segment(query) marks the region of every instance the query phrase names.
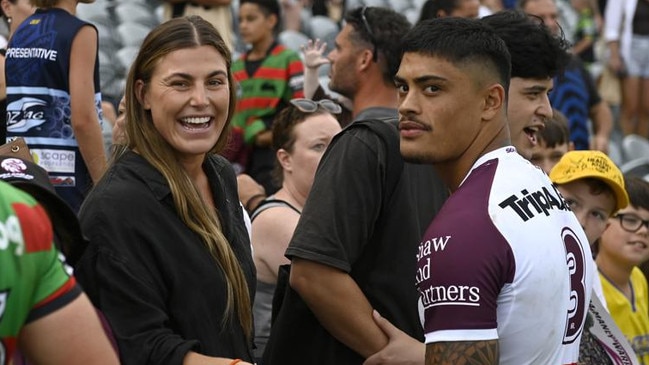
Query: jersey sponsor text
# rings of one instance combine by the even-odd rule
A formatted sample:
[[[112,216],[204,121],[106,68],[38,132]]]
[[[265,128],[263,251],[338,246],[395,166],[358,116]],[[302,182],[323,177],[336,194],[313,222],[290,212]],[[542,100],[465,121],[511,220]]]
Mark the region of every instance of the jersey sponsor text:
[[[67,150],[45,149],[33,148],[31,151],[37,163],[51,173],[66,173],[71,174],[75,172],[76,152],[73,150]]]
[[[542,213],[549,217],[550,211],[554,209],[561,210],[569,210],[562,197],[558,191],[554,187],[554,196],[546,187],[542,187],[542,189],[531,193],[526,189],[521,190],[522,198],[515,194],[512,195],[498,204],[501,208],[505,209],[509,208],[513,209],[524,222],[532,218],[536,215]],[[531,205],[534,209],[530,209]]]
[[[434,238],[421,242],[419,246],[417,255],[417,259],[420,260],[424,257],[429,256],[432,252],[433,249],[436,252],[440,251],[444,251],[445,248],[449,241],[452,236],[445,236],[439,237]]]
[[[24,132],[32,128],[37,127],[45,123],[45,112],[47,108],[47,102],[38,98],[28,97],[24,97],[19,100],[12,102],[7,105],[7,130],[13,132]]]
[[[437,306],[455,305],[462,306],[480,306],[480,291],[478,287],[465,285],[451,285],[447,286],[428,286],[430,287],[420,289],[421,296],[423,305],[425,309]]]

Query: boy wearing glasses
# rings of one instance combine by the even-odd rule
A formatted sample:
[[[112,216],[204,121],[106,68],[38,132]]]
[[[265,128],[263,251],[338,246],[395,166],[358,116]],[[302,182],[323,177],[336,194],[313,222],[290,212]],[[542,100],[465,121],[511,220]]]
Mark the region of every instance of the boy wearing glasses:
[[[599,271],[608,308],[614,320],[631,344],[641,364],[649,364],[649,319],[648,308],[649,297],[646,278],[637,266],[649,259],[649,183],[639,178],[626,176],[625,181],[630,204],[608,220],[608,225],[600,240],[599,253],[596,260]]]

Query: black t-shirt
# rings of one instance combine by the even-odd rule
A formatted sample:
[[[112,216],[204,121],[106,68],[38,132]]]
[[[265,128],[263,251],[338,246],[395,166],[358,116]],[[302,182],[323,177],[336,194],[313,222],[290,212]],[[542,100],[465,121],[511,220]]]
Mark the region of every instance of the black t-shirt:
[[[183,223],[176,212],[169,187],[164,177],[139,155],[129,152],[115,165],[111,167],[86,200],[80,212],[81,226],[90,243],[74,273],[94,305],[104,313],[114,332],[118,345],[122,364],[182,364],[184,356],[191,350],[204,355],[252,360],[252,343],[246,339],[236,317],[224,324],[222,320],[227,296],[225,277],[200,238]],[[236,180],[233,169],[223,157],[208,157],[203,167],[208,177],[224,234],[239,261],[249,286],[250,297],[254,297],[256,273],[252,259],[249,240],[236,190]]]
[[[425,194],[413,198],[412,181],[409,169],[404,167],[393,191],[386,192],[388,163],[395,154],[401,159],[397,142],[392,149],[376,134],[365,128],[347,128],[336,137],[321,160],[310,194],[286,254],[290,258],[299,257],[334,267],[348,273],[354,279],[373,307],[393,324],[414,338],[424,341],[417,306],[419,296],[415,288],[416,252],[422,233],[446,197],[446,190],[441,183],[430,179],[420,183],[427,186]],[[313,314],[295,291],[289,290],[271,330],[271,336],[264,359],[266,364],[361,364],[364,358],[332,337],[318,322]],[[398,140],[398,133],[395,127],[392,138]],[[432,167],[425,166],[426,171],[432,171]]]

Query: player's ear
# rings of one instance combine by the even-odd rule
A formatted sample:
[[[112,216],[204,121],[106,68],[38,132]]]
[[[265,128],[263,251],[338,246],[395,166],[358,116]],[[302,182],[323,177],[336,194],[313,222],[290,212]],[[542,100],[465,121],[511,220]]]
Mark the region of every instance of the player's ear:
[[[505,91],[502,85],[498,83],[490,84],[485,90],[484,97],[483,120],[490,120],[494,118],[505,106]]]

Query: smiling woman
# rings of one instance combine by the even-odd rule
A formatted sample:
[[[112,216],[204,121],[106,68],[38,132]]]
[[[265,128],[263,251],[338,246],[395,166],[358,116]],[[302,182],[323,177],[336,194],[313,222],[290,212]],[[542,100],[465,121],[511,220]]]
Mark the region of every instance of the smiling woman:
[[[200,165],[206,153],[213,148],[221,135],[229,114],[229,91],[228,70],[225,60],[213,46],[201,46],[193,48],[181,49],[162,57],[157,67],[159,71],[153,74],[150,81],[136,80],[135,85],[136,96],[140,99],[144,110],[150,111],[153,125],[162,138],[174,148],[179,156],[189,161],[196,160]]]
[[[213,26],[197,16],[170,20],[153,30],[146,38],[128,76],[125,94],[125,148],[115,156],[105,176],[90,195],[80,214],[82,226],[90,240],[90,245],[77,268],[78,277],[96,306],[102,309],[115,331],[123,364],[191,364],[208,362],[212,364],[245,364],[252,359],[252,327],[251,300],[254,290],[255,271],[237,194],[235,174],[229,163],[217,154],[225,144],[234,101],[229,51]]]

